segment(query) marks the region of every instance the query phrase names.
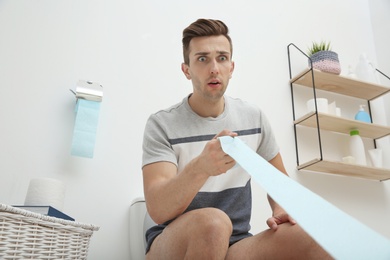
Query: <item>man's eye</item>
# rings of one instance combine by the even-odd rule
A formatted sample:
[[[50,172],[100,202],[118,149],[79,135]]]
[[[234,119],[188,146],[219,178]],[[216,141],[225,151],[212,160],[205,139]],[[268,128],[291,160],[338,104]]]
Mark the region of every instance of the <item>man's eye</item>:
[[[206,57],[202,56],[203,57],[199,57],[198,60],[198,61],[202,62],[206,61]]]
[[[220,61],[224,61],[228,60],[226,56],[220,56],[219,60],[220,58]]]

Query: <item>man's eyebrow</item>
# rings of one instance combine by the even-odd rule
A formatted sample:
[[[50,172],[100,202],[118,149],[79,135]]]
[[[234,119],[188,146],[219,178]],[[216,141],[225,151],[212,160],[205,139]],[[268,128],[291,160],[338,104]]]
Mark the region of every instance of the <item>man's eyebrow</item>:
[[[210,54],[210,52],[198,52],[193,55],[195,56],[204,56]]]
[[[208,55],[211,53],[209,52],[198,52],[193,55],[195,56],[203,56]],[[218,55],[219,54],[229,55],[231,53],[227,51],[217,51]]]

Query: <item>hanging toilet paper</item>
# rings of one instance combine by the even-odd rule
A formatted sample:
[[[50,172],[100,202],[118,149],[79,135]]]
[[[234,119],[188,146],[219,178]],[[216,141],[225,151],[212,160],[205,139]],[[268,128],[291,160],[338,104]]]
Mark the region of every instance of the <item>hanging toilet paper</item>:
[[[24,205],[33,206],[51,206],[61,211],[62,211],[64,202],[65,192],[65,184],[59,180],[47,178],[34,178],[36,179],[31,179],[29,185],[28,190],[26,196]]]
[[[73,135],[71,154],[77,156],[89,158],[93,158],[97,130],[99,114],[100,106],[100,102],[82,99],[78,99],[75,107],[76,117]]]
[[[219,138],[224,152],[228,154],[245,170],[250,174],[253,180],[263,187],[268,194],[297,221],[304,230],[321,246],[331,255],[336,259],[381,259],[386,260],[390,259],[390,240],[366,226],[342,211],[305,187],[287,176],[278,170],[256,153],[248,146],[237,137],[224,136]]]

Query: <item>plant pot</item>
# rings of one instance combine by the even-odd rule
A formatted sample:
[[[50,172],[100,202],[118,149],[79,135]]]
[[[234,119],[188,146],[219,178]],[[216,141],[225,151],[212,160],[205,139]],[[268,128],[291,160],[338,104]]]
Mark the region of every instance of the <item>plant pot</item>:
[[[310,58],[312,62],[313,68],[321,71],[335,74],[339,75],[341,73],[341,69],[337,53],[332,51],[321,51],[314,53]],[[309,62],[309,68],[310,66],[310,59]]]

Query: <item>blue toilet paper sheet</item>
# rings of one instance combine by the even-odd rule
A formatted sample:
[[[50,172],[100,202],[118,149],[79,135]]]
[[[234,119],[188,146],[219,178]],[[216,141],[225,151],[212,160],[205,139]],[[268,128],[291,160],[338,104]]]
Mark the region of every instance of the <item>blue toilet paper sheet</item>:
[[[336,259],[360,259],[365,260],[367,259],[386,260],[390,259],[390,240],[375,232],[371,229],[359,222],[319,196],[298,183],[278,170],[246,145],[237,137],[224,136],[219,138],[224,152],[228,154],[245,170],[250,174],[253,180],[257,183],[283,208],[288,212],[307,233],[331,255]]]
[[[71,155],[89,158],[93,158],[97,129],[99,116],[100,106],[100,102],[93,101],[81,99],[78,99],[75,108],[76,116],[72,142]]]

